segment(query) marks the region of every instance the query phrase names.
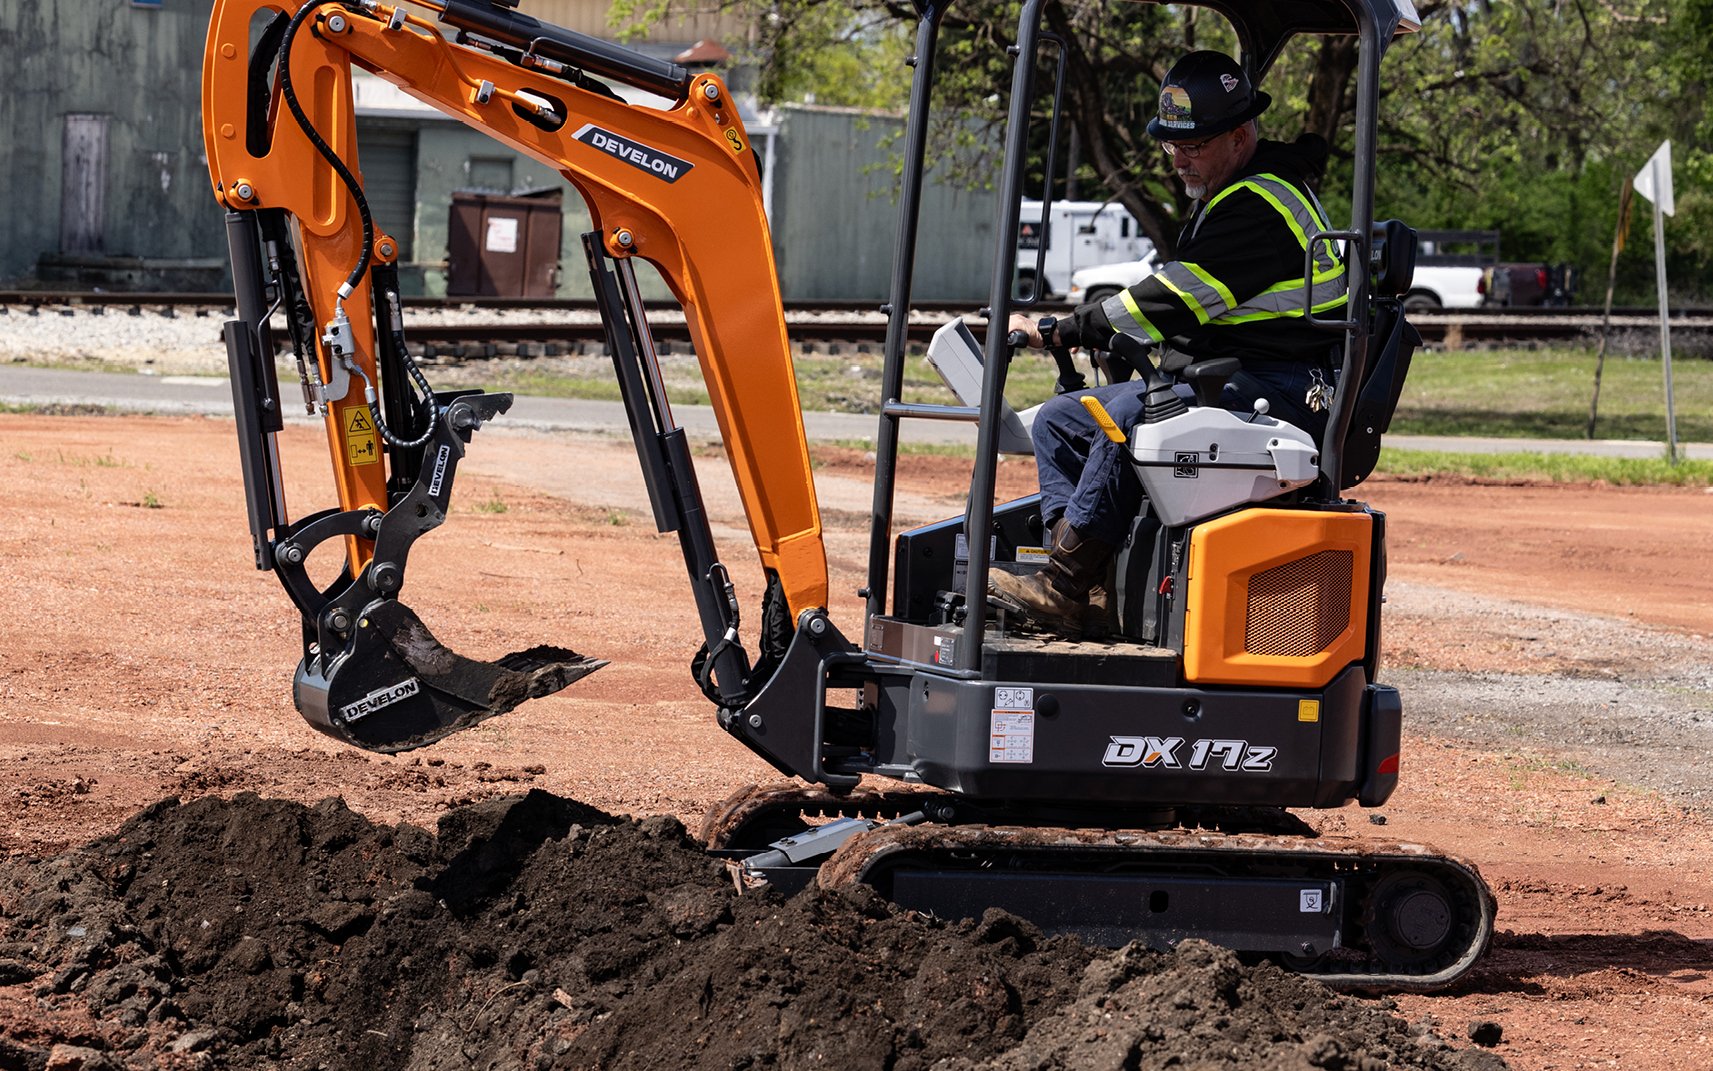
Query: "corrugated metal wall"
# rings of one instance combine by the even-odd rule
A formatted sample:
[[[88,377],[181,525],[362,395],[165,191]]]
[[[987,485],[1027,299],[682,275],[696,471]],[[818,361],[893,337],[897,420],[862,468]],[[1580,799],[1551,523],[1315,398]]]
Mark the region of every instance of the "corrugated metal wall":
[[[220,211],[208,188],[199,112],[201,54],[213,0],[164,0],[160,8],[133,7],[122,0],[0,0],[0,70],[6,70],[7,91],[0,94],[0,181],[9,197],[0,219],[0,282],[28,277],[42,255],[76,251],[224,265],[226,254]],[[787,107],[781,112],[772,199],[775,249],[787,298],[886,298],[897,219],[896,118],[809,107]],[[452,190],[491,182],[483,161],[513,159],[510,181],[515,188],[561,184],[558,173],[454,122],[413,119],[365,119],[363,170],[424,291],[437,294],[441,288]],[[921,300],[983,299],[990,274],[993,195],[936,185],[929,176],[914,295]],[[586,297],[589,287],[578,236],[590,225],[580,196],[567,192],[561,294]],[[415,142],[414,214],[402,207],[414,183],[403,167]],[[667,292],[657,276],[647,269],[639,273],[649,297]]]
[[[199,115],[200,70],[212,0],[164,0],[160,7],[135,7],[123,0],[72,3],[65,0],[3,0],[0,4],[0,64],[6,87],[0,98],[0,177],[8,196],[0,218],[0,280],[22,277],[34,268],[39,253],[60,251],[62,229],[80,245],[96,244],[104,254],[175,258],[219,258],[225,251],[220,217],[209,194]],[[104,116],[105,135],[100,161],[75,153],[67,174],[67,123],[70,116]],[[76,152],[89,147],[90,119],[72,119]],[[89,219],[99,204],[101,220]]]
[[[789,299],[888,297],[898,215],[898,154],[902,152],[901,119],[836,109],[790,106],[782,108],[774,196],[774,243],[784,290]],[[973,191],[937,181],[931,171],[924,186],[913,297],[928,300],[980,300],[989,296],[996,195],[991,191]]]

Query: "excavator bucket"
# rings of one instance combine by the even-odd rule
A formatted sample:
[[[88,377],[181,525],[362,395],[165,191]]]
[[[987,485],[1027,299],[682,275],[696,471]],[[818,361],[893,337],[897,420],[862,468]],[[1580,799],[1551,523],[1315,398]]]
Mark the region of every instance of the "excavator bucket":
[[[395,599],[377,599],[362,610],[348,646],[330,658],[318,653],[304,658],[294,681],[294,697],[301,713],[315,728],[342,741],[378,753],[396,753],[424,746],[512,709],[527,700],[552,694],[606,665],[606,661],[554,646],[537,646],[488,662],[463,657],[440,643],[414,612]]]

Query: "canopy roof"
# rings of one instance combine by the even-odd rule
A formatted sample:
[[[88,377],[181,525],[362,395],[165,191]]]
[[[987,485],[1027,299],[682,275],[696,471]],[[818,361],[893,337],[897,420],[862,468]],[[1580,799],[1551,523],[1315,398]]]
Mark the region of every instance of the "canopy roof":
[[[1256,77],[1269,67],[1290,37],[1298,34],[1319,35],[1352,35],[1360,32],[1359,14],[1370,13],[1383,38],[1419,29],[1420,21],[1412,0],[1169,0],[1216,10],[1233,25],[1243,50],[1244,61]],[[1168,0],[1144,0],[1144,2],[1164,2]]]

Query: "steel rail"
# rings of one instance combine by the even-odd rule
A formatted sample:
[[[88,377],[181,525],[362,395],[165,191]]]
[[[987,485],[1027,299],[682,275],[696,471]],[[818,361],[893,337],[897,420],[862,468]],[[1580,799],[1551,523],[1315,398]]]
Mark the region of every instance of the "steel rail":
[[[441,323],[428,316],[407,324],[409,341],[433,353],[466,357],[559,352],[561,348],[580,349],[605,339],[591,298],[546,299],[417,297],[404,299],[408,308],[432,314],[439,311],[492,312],[495,319],[468,323]],[[1412,315],[1411,320],[1428,345],[1457,347],[1478,344],[1567,342],[1598,337],[1603,310],[1580,307],[1496,307],[1477,310],[1452,310]],[[107,292],[36,290],[0,290],[0,325],[5,315],[103,315],[108,313],[210,316],[232,308],[228,295],[196,292]],[[855,299],[786,301],[785,310],[789,335],[801,345],[881,346],[886,338],[887,318],[877,302]],[[939,325],[956,316],[975,316],[977,303],[916,303],[906,332],[910,344],[925,345]],[[658,341],[670,350],[690,343],[688,332],[673,302],[652,303],[651,326]],[[1608,330],[1615,332],[1653,330],[1658,324],[1657,309],[1621,308],[1612,311]],[[1713,331],[1713,307],[1673,309],[1670,323],[1678,331]],[[507,317],[527,313],[563,313],[566,319],[524,322]],[[1069,306],[1038,306],[1043,313],[1065,312]]]

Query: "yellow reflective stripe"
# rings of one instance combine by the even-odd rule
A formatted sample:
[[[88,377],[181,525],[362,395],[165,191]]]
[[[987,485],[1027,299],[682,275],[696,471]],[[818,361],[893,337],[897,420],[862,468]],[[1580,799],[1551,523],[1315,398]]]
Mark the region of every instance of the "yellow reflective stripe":
[[[1204,216],[1229,195],[1246,186],[1254,185],[1246,180],[1227,187],[1216,195],[1206,206],[1203,211]]]
[[[1117,295],[1121,301],[1124,309],[1134,321],[1147,335],[1152,341],[1162,341],[1165,335],[1146,318],[1132,294],[1126,289]]]
[[[1304,316],[1304,310],[1301,305],[1292,305],[1279,308],[1265,309],[1253,309],[1253,311],[1237,311],[1220,319],[1219,324],[1224,325],[1253,322],[1267,319],[1300,317]],[[1319,313],[1343,305],[1347,300],[1347,294],[1340,294],[1316,303],[1312,306],[1312,312]]]
[[[1287,189],[1300,204],[1306,216],[1321,230],[1328,229],[1329,225],[1316,211],[1313,201],[1305,197],[1296,186],[1271,173],[1262,173],[1256,177],[1265,178],[1277,183]],[[1331,238],[1323,239],[1327,254],[1335,265],[1340,264],[1341,259]],[[1306,249],[1306,239],[1303,245]]]
[[[1235,307],[1237,303],[1233,294],[1224,284],[1203,269],[1199,264],[1191,262],[1179,262],[1183,267],[1203,283],[1217,293],[1227,309]]]
[[[1326,229],[1327,225],[1315,210],[1313,204],[1293,185],[1275,174],[1261,173],[1226,188],[1207,204],[1204,215],[1227,196],[1239,189],[1248,188],[1273,206],[1289,225],[1301,248],[1308,249],[1307,231],[1303,222],[1304,218],[1317,229]],[[1267,186],[1256,180],[1265,180],[1270,185],[1275,185],[1289,192],[1302,210],[1300,215],[1289,207]],[[1326,255],[1334,265],[1342,264],[1335,245],[1330,238],[1322,240]]]
[[[1197,319],[1198,325],[1205,325],[1209,320],[1208,314],[1201,304],[1190,295],[1162,276],[1160,280],[1163,286],[1182,299],[1187,307]]]
[[[1209,314],[1202,304],[1190,293],[1181,288],[1168,277],[1165,272],[1155,273],[1154,277],[1164,287],[1181,298],[1189,309],[1195,316],[1199,325],[1205,325],[1209,320]]]
[[[1306,250],[1308,246],[1308,240],[1306,232],[1294,213],[1288,208],[1269,190],[1258,183],[1247,181],[1241,185],[1247,185],[1276,209],[1286,221],[1296,238],[1300,247]]]

